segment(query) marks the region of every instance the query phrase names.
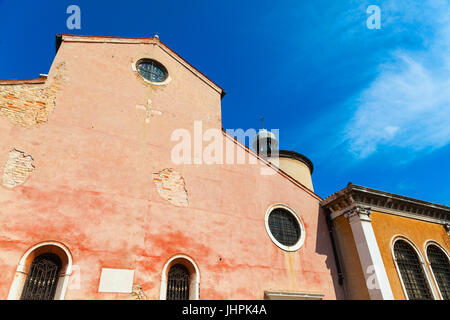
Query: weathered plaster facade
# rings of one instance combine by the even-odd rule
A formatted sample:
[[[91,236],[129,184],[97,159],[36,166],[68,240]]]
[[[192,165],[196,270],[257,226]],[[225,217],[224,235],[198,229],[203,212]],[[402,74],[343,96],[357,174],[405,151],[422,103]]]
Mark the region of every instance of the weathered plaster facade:
[[[65,249],[54,250],[63,258],[66,272],[57,296],[66,299],[160,299],[164,267],[172,257],[183,255],[194,261],[199,299],[264,299],[264,291],[279,292],[297,292],[306,297],[343,298],[341,288],[337,283],[337,270],[324,215],[319,203],[320,197],[284,173],[261,175],[261,168],[271,168],[269,164],[247,151],[257,164],[227,165],[174,165],[171,158],[171,133],[182,127],[193,133],[193,121],[202,121],[204,131],[210,128],[221,129],[221,99],[224,91],[157,39],[62,36],[61,44],[47,78],[20,84],[0,84],[0,164],[8,163],[8,153],[14,148],[32,155],[34,170],[27,180],[11,189],[0,187],[0,298],[17,298],[31,259],[23,259],[28,249],[42,242],[50,242],[38,250],[50,249],[54,243]],[[303,246],[295,252],[284,252],[272,242],[265,229],[265,210],[275,203],[282,203],[293,209],[302,219],[306,232]],[[134,270],[134,290],[130,293],[99,293],[100,272],[105,268]],[[163,64],[169,72],[170,81],[162,85],[154,85],[142,80],[132,67],[141,58],[152,58]],[[233,140],[223,133],[223,143]],[[234,141],[235,148],[244,148]]]

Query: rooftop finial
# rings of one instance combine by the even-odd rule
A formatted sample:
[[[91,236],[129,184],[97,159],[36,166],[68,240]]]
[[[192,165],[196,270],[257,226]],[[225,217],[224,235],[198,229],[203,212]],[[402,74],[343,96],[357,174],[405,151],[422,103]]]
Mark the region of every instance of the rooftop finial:
[[[259,119],[261,123],[261,129],[264,129],[264,117],[260,117]]]
[[[157,32],[154,36],[154,38],[159,40],[159,36]]]

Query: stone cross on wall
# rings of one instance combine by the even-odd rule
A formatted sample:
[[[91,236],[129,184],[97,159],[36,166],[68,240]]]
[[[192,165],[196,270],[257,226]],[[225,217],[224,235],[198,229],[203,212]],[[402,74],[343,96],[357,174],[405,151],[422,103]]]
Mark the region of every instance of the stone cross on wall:
[[[155,115],[161,115],[162,113],[161,111],[154,109],[152,109],[152,100],[150,99],[148,99],[147,103],[145,106],[141,105],[137,105],[136,108],[140,109],[145,110],[146,114],[146,118],[145,122],[148,123],[150,123],[150,119]]]

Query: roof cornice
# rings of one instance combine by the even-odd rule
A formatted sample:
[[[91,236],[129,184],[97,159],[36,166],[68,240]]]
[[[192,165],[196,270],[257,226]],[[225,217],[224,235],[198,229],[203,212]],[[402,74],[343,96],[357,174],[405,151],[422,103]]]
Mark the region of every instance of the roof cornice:
[[[332,219],[333,219],[343,214],[351,208],[357,206],[361,206],[369,208],[374,211],[406,217],[445,225],[450,223],[450,207],[407,197],[386,192],[368,188],[352,184],[349,184],[346,188],[335,193],[321,202],[322,206],[330,210]]]

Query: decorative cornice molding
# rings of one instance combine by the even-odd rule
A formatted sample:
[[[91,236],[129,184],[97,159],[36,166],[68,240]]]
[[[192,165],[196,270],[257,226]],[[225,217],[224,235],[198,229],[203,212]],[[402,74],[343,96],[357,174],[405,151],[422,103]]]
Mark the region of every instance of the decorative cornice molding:
[[[346,188],[335,193],[321,202],[322,206],[330,210],[333,219],[345,213],[353,207],[358,206],[370,208],[373,211],[379,211],[384,213],[396,215],[444,225],[447,223],[450,224],[450,207],[445,206],[389,193],[355,185],[349,184]]]

